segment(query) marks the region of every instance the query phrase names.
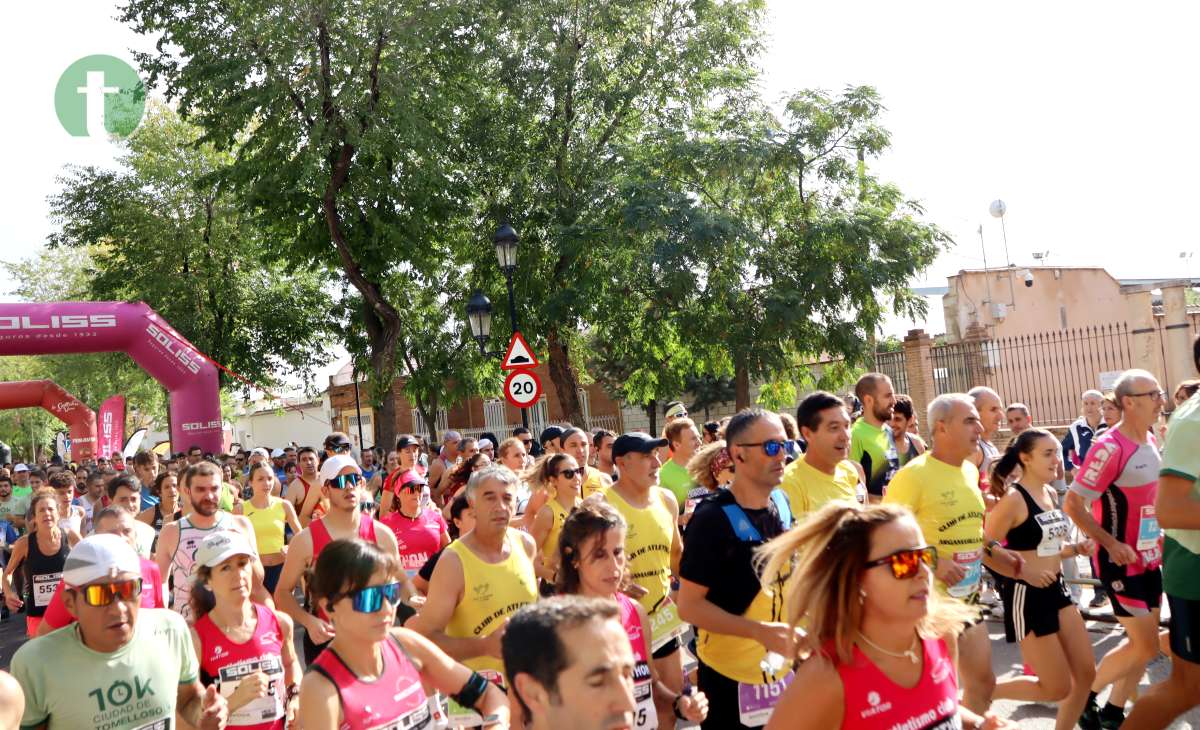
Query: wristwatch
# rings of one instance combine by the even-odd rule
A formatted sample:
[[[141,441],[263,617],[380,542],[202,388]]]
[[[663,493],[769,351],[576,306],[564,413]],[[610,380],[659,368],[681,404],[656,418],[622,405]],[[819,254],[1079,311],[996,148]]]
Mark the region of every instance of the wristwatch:
[[[993,557],[993,548],[996,546],[1001,546],[1000,541],[996,540],[991,540],[984,546],[984,551],[988,557]]]

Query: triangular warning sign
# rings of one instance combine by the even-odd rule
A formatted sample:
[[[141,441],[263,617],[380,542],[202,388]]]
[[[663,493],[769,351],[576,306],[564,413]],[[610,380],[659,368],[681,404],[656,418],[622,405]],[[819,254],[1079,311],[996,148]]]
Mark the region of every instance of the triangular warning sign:
[[[511,339],[501,366],[503,370],[507,370],[536,367],[540,364],[537,359],[519,331],[514,333]]]

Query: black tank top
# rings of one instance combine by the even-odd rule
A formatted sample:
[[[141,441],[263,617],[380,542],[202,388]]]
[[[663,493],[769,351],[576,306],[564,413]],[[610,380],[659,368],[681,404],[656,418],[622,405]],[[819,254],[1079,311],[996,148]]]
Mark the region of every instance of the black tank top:
[[[164,516],[161,510],[161,505],[155,505],[155,509],[153,522],[153,526],[156,533],[161,531],[164,521]],[[182,516],[182,509],[178,507],[172,516],[170,521],[178,521]]]
[[[1025,520],[1008,532],[1005,546],[1012,550],[1037,550],[1038,555],[1044,557],[1058,554],[1069,531],[1069,522],[1059,509],[1045,510],[1037,503],[1020,483],[1014,483],[1014,487],[1020,492],[1026,504],[1028,514]]]
[[[26,560],[28,581],[26,586],[28,599],[25,607],[27,616],[34,617],[43,616],[61,578],[69,547],[66,533],[60,531],[60,549],[56,554],[46,555],[40,551],[35,533],[29,534],[29,546]]]

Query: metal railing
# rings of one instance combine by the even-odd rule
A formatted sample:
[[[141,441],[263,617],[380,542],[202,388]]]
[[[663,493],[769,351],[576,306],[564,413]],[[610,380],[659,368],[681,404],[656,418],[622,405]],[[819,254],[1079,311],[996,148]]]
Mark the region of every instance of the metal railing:
[[[875,371],[888,375],[891,380],[895,393],[909,393],[909,387],[906,368],[905,352],[902,350],[889,352],[875,352]]]
[[[519,423],[512,423],[496,427],[460,428],[451,425],[448,430],[455,430],[463,436],[478,438],[485,433],[490,432],[498,437],[502,441],[510,436]],[[591,415],[587,420],[584,429],[590,433],[602,428],[618,433],[620,432],[620,424],[619,417],[614,415]],[[563,427],[571,424],[560,420],[547,425],[556,425]],[[535,431],[534,436],[538,436],[531,422],[530,428]]]

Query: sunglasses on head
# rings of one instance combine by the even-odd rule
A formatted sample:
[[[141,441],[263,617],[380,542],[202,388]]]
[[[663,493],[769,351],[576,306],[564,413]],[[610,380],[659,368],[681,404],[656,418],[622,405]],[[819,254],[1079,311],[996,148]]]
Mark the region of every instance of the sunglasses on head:
[[[76,589],[83,598],[84,602],[93,607],[101,607],[109,605],[117,598],[124,601],[129,601],[139,598],[142,590],[142,580],[140,578],[101,584],[93,584]]]
[[[350,451],[352,447],[351,443],[343,442],[341,443],[336,443],[332,445],[332,450],[336,453],[345,453]]]
[[[763,442],[741,443],[736,445],[743,447],[761,447],[764,453],[769,457],[774,458],[786,449],[786,442],[779,440],[769,440]]]
[[[353,611],[363,613],[374,613],[382,607],[385,598],[392,606],[398,605],[401,594],[401,585],[398,581],[390,584],[370,586],[348,593],[346,597],[351,599]]]
[[[339,490],[343,490],[349,487],[356,486],[363,480],[360,473],[351,473],[339,475],[329,481],[329,485],[334,488]]]
[[[585,475],[586,471],[584,467],[579,467],[574,469],[563,469],[557,472],[557,476],[562,477],[574,478],[576,475],[581,477]]]
[[[883,565],[890,565],[894,577],[898,579],[908,579],[916,577],[920,571],[920,566],[923,562],[931,571],[935,570],[938,562],[938,557],[935,547],[925,546],[916,548],[901,550],[879,559],[867,562],[864,567],[871,568]]]

